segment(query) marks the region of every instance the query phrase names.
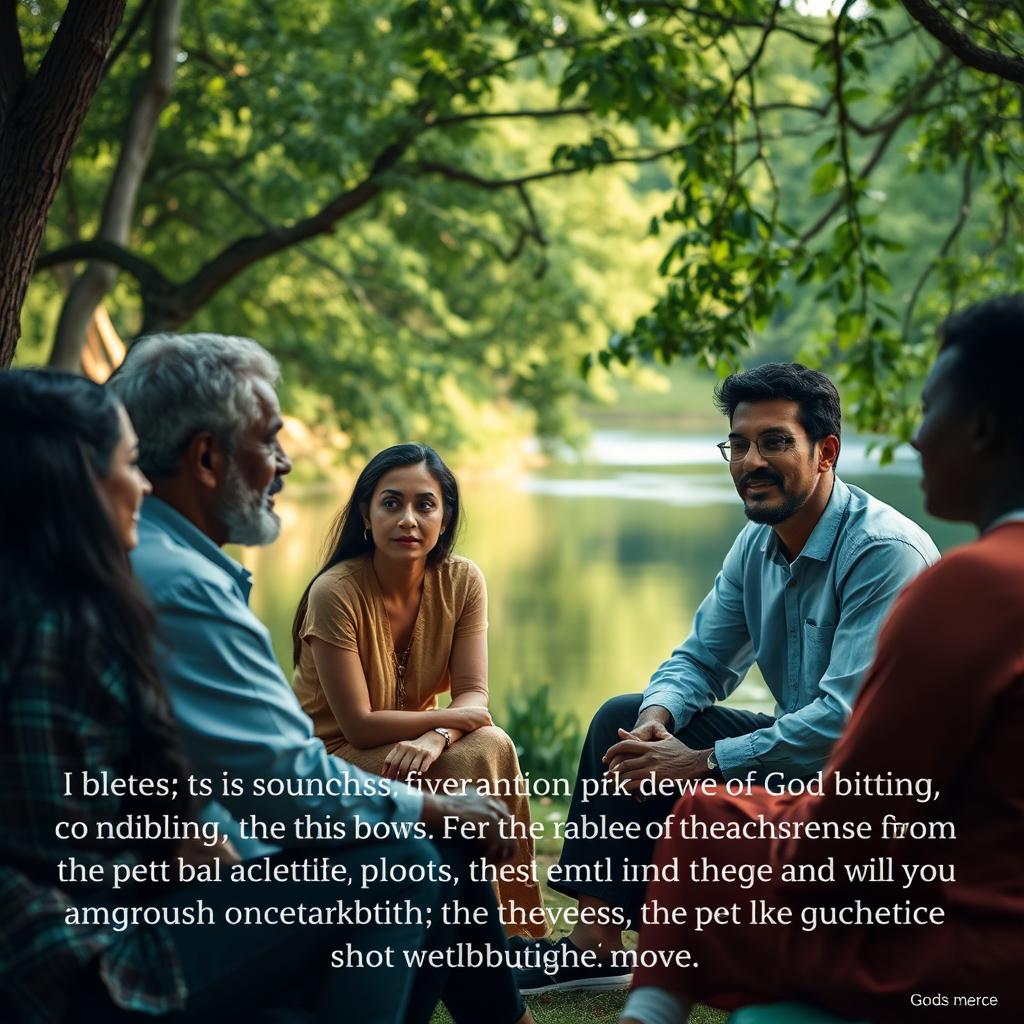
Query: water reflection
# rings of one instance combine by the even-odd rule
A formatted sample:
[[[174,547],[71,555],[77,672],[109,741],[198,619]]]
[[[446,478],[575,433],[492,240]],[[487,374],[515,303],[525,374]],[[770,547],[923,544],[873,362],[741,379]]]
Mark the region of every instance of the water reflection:
[[[675,506],[700,506],[724,502],[736,495],[731,482],[720,473],[679,476],[649,473],[622,473],[604,478],[550,479],[539,476],[529,478],[522,483],[523,489],[531,493],[552,495],[565,498],[598,498],[654,501]]]
[[[652,670],[687,633],[695,608],[708,590],[728,548],[745,519],[725,464],[714,448],[715,438],[611,432],[597,434],[586,461],[555,465],[521,480],[469,483],[464,487],[467,525],[458,549],[481,565],[489,585],[492,707],[501,708],[508,690],[536,680],[549,684],[554,705],[574,709],[585,722],[604,698],[643,687]],[[300,592],[317,565],[326,528],[347,494],[316,493],[290,497],[287,488],[277,503],[284,520],[281,539],[272,548],[247,550],[243,558],[257,576],[252,601],[255,612],[270,626],[281,664],[290,665],[290,623]],[[970,529],[942,524],[924,515],[915,460],[906,455],[882,471],[865,456],[865,444],[854,438],[844,444],[840,466],[843,477],[892,504],[927,528],[941,550],[970,539]],[[771,701],[755,670],[733,698],[738,703],[770,710]]]

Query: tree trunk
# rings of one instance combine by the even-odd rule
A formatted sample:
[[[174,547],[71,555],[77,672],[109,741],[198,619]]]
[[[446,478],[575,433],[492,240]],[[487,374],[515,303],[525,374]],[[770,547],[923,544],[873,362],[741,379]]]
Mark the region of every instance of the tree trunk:
[[[160,115],[173,91],[182,0],[159,0],[153,11],[150,46],[150,61],[129,115],[118,163],[107,191],[102,218],[95,237],[127,247],[140,187],[155,143]],[[76,372],[81,369],[83,351],[96,307],[114,284],[119,270],[112,264],[94,261],[89,263],[72,285],[62,308],[50,361],[52,366]]]
[[[0,98],[0,109],[5,115],[0,128],[0,368],[10,366],[19,339],[21,309],[37,257],[51,205],[92,98],[101,81],[107,52],[124,12],[125,0],[69,0],[59,27],[34,79],[25,79],[23,66],[3,75],[0,88],[7,90]],[[16,0],[0,0],[5,30],[16,29]],[[3,41],[4,56],[15,49],[8,40]]]

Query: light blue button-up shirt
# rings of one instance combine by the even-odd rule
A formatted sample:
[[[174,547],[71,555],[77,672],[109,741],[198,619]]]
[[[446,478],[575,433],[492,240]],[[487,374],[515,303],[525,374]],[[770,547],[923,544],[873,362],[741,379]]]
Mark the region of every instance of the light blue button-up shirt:
[[[373,776],[328,753],[282,673],[274,655],[269,632],[247,606],[252,576],[186,518],[152,495],[143,501],[138,546],[131,556],[135,574],[150,597],[158,618],[160,667],[184,740],[185,749],[198,775],[213,779],[220,807],[209,808],[205,816],[220,821],[237,846],[237,820],[252,814],[262,821],[290,822],[307,814],[317,821],[343,822],[350,837],[355,816],[365,823],[419,820],[423,796],[412,788]],[[340,795],[252,796],[254,779],[312,780],[340,790]],[[223,775],[243,781],[243,793],[225,795],[220,788]],[[266,849],[257,843],[242,843],[238,850],[245,857]],[[287,843],[296,843],[289,827]]]
[[[805,777],[821,769],[848,719],[856,695],[874,655],[879,629],[897,594],[916,575],[940,557],[928,534],[900,513],[861,490],[836,478],[829,502],[800,554],[791,564],[781,550],[772,527],[749,523],[735,540],[711,591],[697,610],[691,634],[653,674],[640,708],[660,705],[671,713],[676,733],[699,711],[732,694],[755,660],[776,702],[775,725],[714,743],[716,759],[725,778],[779,771],[790,777]]]

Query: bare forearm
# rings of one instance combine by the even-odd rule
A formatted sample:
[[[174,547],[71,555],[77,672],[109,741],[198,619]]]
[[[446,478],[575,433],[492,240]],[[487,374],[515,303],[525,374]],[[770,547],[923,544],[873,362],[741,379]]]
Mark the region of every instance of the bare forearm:
[[[489,694],[486,687],[475,687],[460,690],[453,694],[450,704],[451,707],[489,707]]]
[[[487,708],[489,696],[486,686],[465,689],[453,696],[449,706],[453,708],[466,707],[480,707]],[[449,727],[451,741],[453,744],[468,734],[462,729]]]
[[[347,739],[357,748],[365,749],[405,740],[416,739],[432,729],[440,727],[449,729],[452,734],[452,741],[456,740],[455,720],[446,709],[422,711],[397,711],[385,710],[368,712],[351,732],[346,732]]]

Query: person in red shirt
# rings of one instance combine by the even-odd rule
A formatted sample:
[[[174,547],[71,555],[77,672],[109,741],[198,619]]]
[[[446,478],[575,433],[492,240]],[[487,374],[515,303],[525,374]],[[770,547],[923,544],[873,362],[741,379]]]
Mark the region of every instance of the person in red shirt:
[[[814,792],[780,793],[757,787],[734,797],[723,790],[682,798],[655,856],[659,879],[650,883],[631,994],[621,1024],[669,1024],[684,1021],[694,1000],[725,1008],[784,1000],[808,1003],[849,1018],[879,1020],[1024,1020],[1024,775],[1018,766],[1024,737],[1024,404],[1018,391],[1024,376],[1024,294],[989,300],[951,317],[942,327],[940,350],[923,392],[924,418],[913,442],[921,457],[927,510],[940,518],[974,523],[980,540],[950,553],[905,588],[881,632],[877,654],[847,726]],[[748,877],[721,879],[723,867],[749,865]],[[692,838],[713,827],[734,840]],[[846,869],[875,865],[877,882]],[[719,921],[697,930],[697,908]],[[783,880],[798,865],[817,876]],[[676,862],[679,881],[663,877]]]

